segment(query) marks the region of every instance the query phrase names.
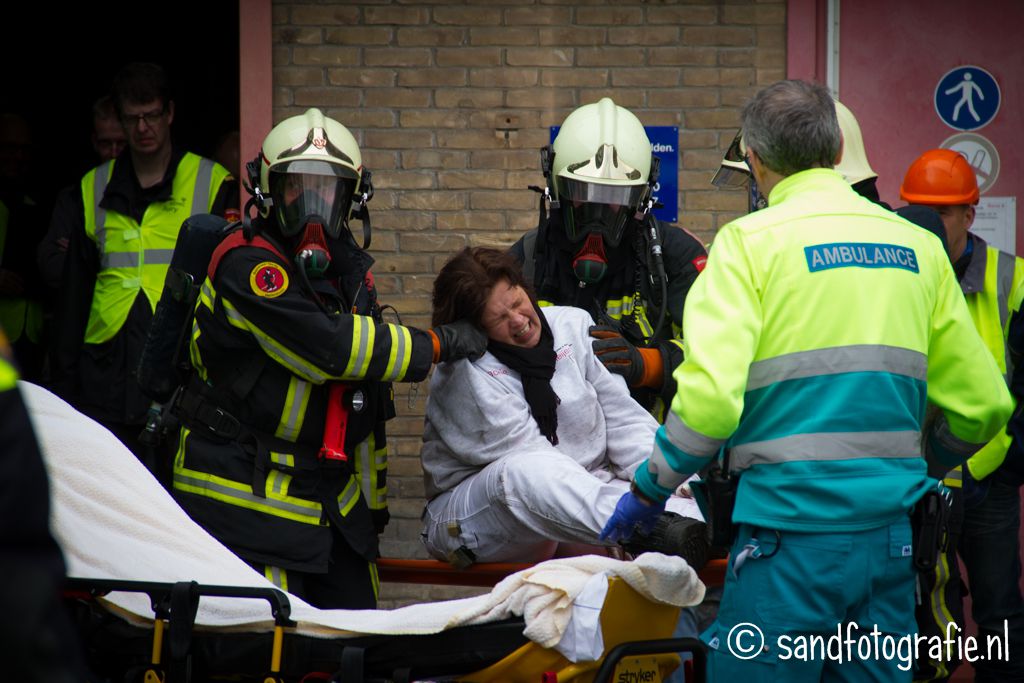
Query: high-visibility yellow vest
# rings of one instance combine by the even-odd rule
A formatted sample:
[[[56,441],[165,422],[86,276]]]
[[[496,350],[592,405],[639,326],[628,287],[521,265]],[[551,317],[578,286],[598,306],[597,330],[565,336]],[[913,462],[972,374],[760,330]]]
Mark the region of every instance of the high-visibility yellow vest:
[[[1004,377],[1009,380],[1014,368],[1005,341],[1011,315],[1020,309],[1024,295],[1024,259],[1002,252],[975,236],[977,246],[970,266],[962,284],[971,317],[980,336],[991,353]],[[974,479],[982,479],[990,474],[1001,465],[1011,442],[1011,438],[1004,430],[966,462]],[[972,272],[983,273],[983,282],[977,282],[980,278],[971,278]]]
[[[24,335],[36,344],[41,341],[43,325],[43,314],[41,304],[37,301],[29,300],[22,296],[0,298],[0,325],[11,342],[16,342]],[[9,225],[9,218],[10,212],[4,203],[0,201],[0,257],[3,253],[6,245],[6,238]]]
[[[179,163],[173,180],[171,197],[167,201],[151,203],[145,211],[141,225],[131,217],[108,211],[99,205],[113,171],[114,159],[92,170],[83,177],[81,185],[84,205],[86,234],[95,244],[100,257],[100,269],[97,278],[85,336],[85,343],[96,344],[107,341],[120,331],[140,290],[145,293],[153,311],[160,296],[179,230],[183,222],[193,214],[209,212],[223,181],[229,174],[226,169],[212,161],[187,152]]]

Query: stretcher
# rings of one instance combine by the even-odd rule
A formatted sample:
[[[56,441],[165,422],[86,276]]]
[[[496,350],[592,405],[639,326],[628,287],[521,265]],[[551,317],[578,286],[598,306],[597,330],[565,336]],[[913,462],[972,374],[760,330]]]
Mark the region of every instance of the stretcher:
[[[703,652],[697,640],[670,639],[681,607],[701,601],[705,586],[682,559],[649,552],[630,562],[591,555],[524,566],[478,566],[464,573],[427,560],[382,561],[383,578],[410,580],[409,570],[433,571],[432,582],[451,583],[500,578],[488,594],[463,599],[412,605],[394,610],[319,610],[278,589],[194,524],[149,473],[110,433],[43,389],[22,382],[21,387],[41,443],[51,483],[54,533],[63,549],[71,578],[66,594],[92,670],[103,679],[153,682],[181,680],[395,682],[416,680],[494,682],[659,681],[679,665],[677,651],[693,651],[697,678],[703,674]]]

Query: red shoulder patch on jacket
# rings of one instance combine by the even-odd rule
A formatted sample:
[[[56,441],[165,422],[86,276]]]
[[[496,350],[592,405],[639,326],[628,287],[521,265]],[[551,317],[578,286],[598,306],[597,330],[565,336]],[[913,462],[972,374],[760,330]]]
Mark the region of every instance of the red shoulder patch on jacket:
[[[692,260],[691,262],[699,273],[702,272],[705,267],[707,259],[707,255],[701,255]]]
[[[282,254],[274,245],[267,240],[257,235],[250,240],[245,239],[245,230],[236,230],[223,239],[213,252],[209,262],[207,275],[210,280],[214,280],[217,269],[222,259],[230,250],[242,246],[256,246],[271,252],[287,264],[290,260]]]

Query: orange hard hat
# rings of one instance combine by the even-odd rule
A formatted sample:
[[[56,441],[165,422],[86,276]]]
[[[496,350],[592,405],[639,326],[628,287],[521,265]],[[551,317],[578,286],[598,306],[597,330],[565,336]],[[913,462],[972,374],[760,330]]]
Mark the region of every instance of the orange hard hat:
[[[900,198],[912,204],[935,205],[956,205],[977,204],[979,200],[979,189],[974,171],[963,155],[955,151],[946,149],[932,149],[921,155],[908,169],[900,188]]]

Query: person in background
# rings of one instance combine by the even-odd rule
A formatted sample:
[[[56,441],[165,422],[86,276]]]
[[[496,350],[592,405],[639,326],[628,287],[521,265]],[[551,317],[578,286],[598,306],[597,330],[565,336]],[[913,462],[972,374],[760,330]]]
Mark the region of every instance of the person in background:
[[[76,408],[107,427],[155,473],[158,469],[152,449],[138,439],[151,404],[136,382],[135,373],[181,225],[190,215],[212,212],[222,215],[238,208],[238,188],[226,168],[174,145],[171,134],[176,109],[163,68],[153,63],[131,63],[120,70],[114,78],[111,94],[128,143],[121,155],[94,168],[82,178],[75,209],[67,215],[68,226],[54,228],[67,233],[70,240],[54,319],[53,388]]]
[[[1024,652],[1024,599],[1020,586],[1020,488],[1022,480],[1013,461],[1020,456],[1019,446],[1011,452],[1012,437],[1004,429],[961,467],[934,472],[952,491],[955,520],[963,526],[952,538],[936,570],[936,589],[922,609],[942,630],[951,619],[963,629],[963,610],[957,549],[970,583],[972,615],[982,637],[1002,635],[1007,628],[1010,654]],[[1024,259],[1002,252],[971,231],[980,195],[975,173],[965,158],[953,150],[935,149],[924,152],[908,169],[900,188],[900,197],[914,206],[931,208],[940,214],[947,235],[949,256],[972,320],[1008,384],[1018,364],[1006,339],[1011,329],[1024,325],[1021,309],[1024,298]],[[974,662],[976,681],[1024,681],[1024,662],[1019,655],[1001,659],[991,658]],[[934,662],[930,677],[920,676],[915,680],[947,680],[959,661]]]
[[[858,658],[844,663],[788,657],[779,645],[782,636],[828,636],[844,623],[873,624],[884,634],[914,633],[914,556],[909,510],[924,495],[938,495],[920,452],[923,429],[929,458],[956,466],[1004,428],[1013,404],[1001,375],[974,329],[938,239],[856,194],[834,167],[842,148],[834,101],[823,86],[790,79],[764,88],[742,110],[746,159],[768,206],[731,222],[719,231],[706,268],[692,290],[686,310],[687,356],[674,374],[679,389],[669,417],[656,434],[652,456],[635,471],[633,490],[623,495],[602,536],[616,539],[659,514],[665,500],[686,477],[710,464],[725,448],[737,486],[731,520],[735,527],[723,599],[716,622],[701,636],[711,649],[710,676],[715,680],[769,681],[910,680],[897,661]],[[763,629],[765,647],[748,652],[735,650],[734,628],[752,623]],[[926,400],[938,407],[934,421],[924,428]]]
[[[81,210],[81,183],[73,183],[58,192],[48,232],[38,246],[37,263],[45,284],[55,291],[59,288],[69,241],[69,230],[75,222],[75,212]],[[105,95],[95,101],[92,107],[92,123],[91,144],[100,165],[118,157],[127,145],[125,132],[117,115],[112,97]]]
[[[33,140],[31,128],[25,118],[15,112],[0,113],[0,323],[5,329],[21,374],[27,380],[38,382],[42,377],[45,347],[44,288],[33,256],[44,231],[44,212],[32,184]]]

